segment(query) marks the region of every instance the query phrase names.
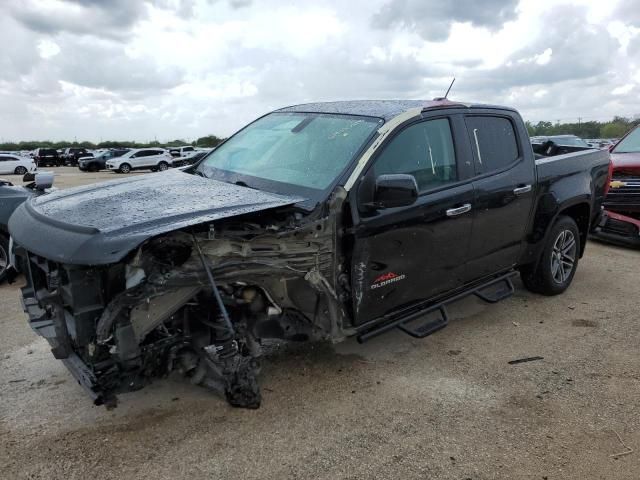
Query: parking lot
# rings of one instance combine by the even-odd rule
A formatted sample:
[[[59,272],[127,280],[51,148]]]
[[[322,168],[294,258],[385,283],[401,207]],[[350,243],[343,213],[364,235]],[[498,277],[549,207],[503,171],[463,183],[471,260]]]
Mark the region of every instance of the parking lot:
[[[62,189],[95,183],[108,180],[114,180],[126,177],[132,175],[139,175],[150,172],[140,171],[136,171],[125,175],[103,170],[99,172],[84,172],[75,167],[44,167],[39,170],[54,172],[54,187]],[[20,184],[18,176],[6,177],[11,178],[16,184]]]
[[[54,360],[45,341],[30,330],[20,307],[18,285],[0,285],[0,462],[3,478],[285,478],[556,479],[637,478],[640,467],[640,375],[637,265],[640,252],[590,241],[571,288],[561,297],[540,297],[525,291],[518,282],[516,295],[492,307],[472,298],[450,308],[451,326],[421,341],[394,331],[360,346],[352,339],[339,345],[304,344],[275,348],[264,361],[262,379],[263,404],[259,410],[234,410],[223,400],[177,377],[157,382],[142,391],[120,396],[120,406],[112,411],[94,406],[61,363]],[[55,168],[55,186],[62,188],[123,177],[109,172],[84,173],[70,167]],[[542,359],[513,365],[508,361],[538,356]]]

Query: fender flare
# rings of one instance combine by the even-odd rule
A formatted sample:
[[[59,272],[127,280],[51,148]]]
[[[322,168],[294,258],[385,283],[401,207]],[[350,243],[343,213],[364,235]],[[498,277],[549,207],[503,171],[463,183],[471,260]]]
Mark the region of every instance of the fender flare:
[[[587,209],[586,229],[581,228],[581,222],[572,215],[569,215],[575,220],[578,225],[581,239],[580,252],[580,258],[583,255],[592,215],[592,205],[588,198],[577,197],[569,199],[563,202],[559,202],[554,192],[549,192],[540,200],[544,202],[548,199],[552,199],[554,204],[541,207],[538,205],[533,215],[533,220],[532,231],[530,235],[530,246],[534,251],[530,257],[530,261],[524,262],[522,264],[537,266],[540,260],[545,244],[546,246],[551,229],[561,215],[570,210],[579,207]]]

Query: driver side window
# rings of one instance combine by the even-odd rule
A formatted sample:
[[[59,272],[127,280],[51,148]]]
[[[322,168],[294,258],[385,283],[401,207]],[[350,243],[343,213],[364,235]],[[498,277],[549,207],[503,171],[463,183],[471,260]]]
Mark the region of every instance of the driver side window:
[[[450,125],[448,119],[436,119],[421,122],[410,126],[401,131],[385,148],[374,164],[374,172],[376,177],[385,174],[409,174],[414,176],[420,192],[429,190],[457,181],[457,173],[454,148]]]

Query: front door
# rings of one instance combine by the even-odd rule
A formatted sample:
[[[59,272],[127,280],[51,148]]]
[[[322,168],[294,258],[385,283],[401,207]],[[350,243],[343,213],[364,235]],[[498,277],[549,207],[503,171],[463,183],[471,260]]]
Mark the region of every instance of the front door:
[[[472,280],[508,269],[515,265],[519,256],[533,205],[535,181],[535,163],[531,148],[524,151],[519,145],[528,145],[528,137],[525,131],[519,131],[517,126],[523,123],[508,115],[499,116],[488,114],[467,116],[465,120],[474,157],[475,178],[473,183],[475,192],[474,209],[474,219],[467,271],[467,280]]]
[[[401,129],[372,160],[362,182],[355,191],[360,206],[355,221],[355,238],[352,262],[352,283],[355,323],[362,324],[435,296],[459,285],[462,280],[472,224],[472,206],[474,194],[471,182],[462,182],[466,176],[465,166],[471,162],[460,157],[469,153],[456,151],[452,138],[450,117],[419,120]],[[413,174],[418,185],[419,197],[411,206],[361,211],[370,193],[370,186],[380,174]]]

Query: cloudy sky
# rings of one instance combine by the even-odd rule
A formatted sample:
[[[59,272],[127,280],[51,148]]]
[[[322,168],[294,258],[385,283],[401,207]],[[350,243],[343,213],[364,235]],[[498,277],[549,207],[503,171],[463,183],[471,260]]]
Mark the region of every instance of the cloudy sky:
[[[514,105],[529,120],[604,120],[614,115],[640,115],[640,0],[331,0],[325,1],[243,0],[0,0],[0,140],[53,139],[107,139],[150,140],[191,139],[208,134],[227,136],[247,122],[274,108],[307,101],[370,98],[429,99],[443,94],[453,75],[457,78],[451,99]]]

